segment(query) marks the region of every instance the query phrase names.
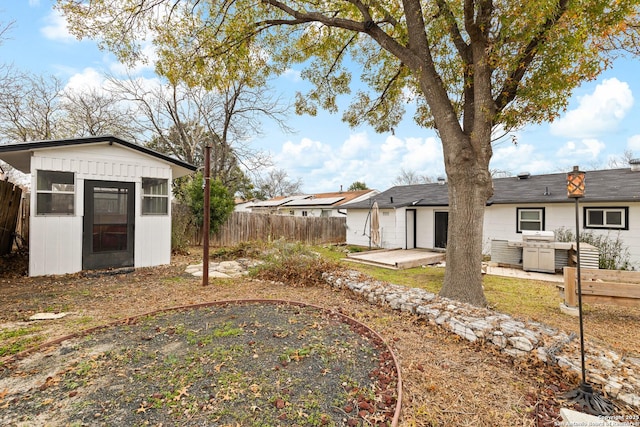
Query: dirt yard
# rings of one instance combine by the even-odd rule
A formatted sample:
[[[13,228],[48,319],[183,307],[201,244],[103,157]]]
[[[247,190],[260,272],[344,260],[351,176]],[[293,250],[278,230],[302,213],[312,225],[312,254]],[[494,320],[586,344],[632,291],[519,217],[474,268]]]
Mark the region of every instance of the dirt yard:
[[[322,306],[350,316],[375,330],[392,349],[400,364],[403,387],[401,426],[555,426],[559,421],[559,396],[577,385],[576,378],[567,376],[556,368],[543,365],[532,359],[514,359],[496,351],[493,347],[469,343],[413,316],[372,305],[345,291],[337,291],[327,286],[299,287],[247,278],[228,280],[212,280],[210,286],[202,286],[201,280],[184,273],[186,265],[199,262],[198,256],[177,256],[171,266],[135,270],[129,274],[107,275],[79,274],[56,277],[27,278],[19,276],[6,268],[0,278],[0,332],[3,344],[3,375],[9,375],[16,366],[15,362],[8,354],[90,328],[104,325],[165,308],[216,301],[244,299],[277,299],[300,302]],[[10,390],[0,390],[0,409],[10,411],[18,402],[12,399]],[[36,322],[27,320],[33,313],[68,313],[64,318]],[[32,384],[33,393],[48,386],[45,382]],[[619,405],[617,413],[634,414],[632,409]],[[274,420],[275,425],[300,425],[292,422]],[[23,372],[26,385],[29,380],[29,372]],[[30,352],[29,358],[47,350]],[[186,423],[170,425],[196,425]]]

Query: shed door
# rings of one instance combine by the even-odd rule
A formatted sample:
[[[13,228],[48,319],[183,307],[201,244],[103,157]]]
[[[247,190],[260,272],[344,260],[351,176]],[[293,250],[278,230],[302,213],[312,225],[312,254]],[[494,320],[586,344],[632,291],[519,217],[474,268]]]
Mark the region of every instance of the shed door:
[[[84,205],[83,254],[83,270],[127,267],[134,266],[134,225],[135,221],[134,206],[134,183],[128,182],[94,181],[87,180],[85,184]]]
[[[434,248],[446,248],[447,242],[448,216],[448,212],[444,211],[436,211],[434,221],[435,225]]]

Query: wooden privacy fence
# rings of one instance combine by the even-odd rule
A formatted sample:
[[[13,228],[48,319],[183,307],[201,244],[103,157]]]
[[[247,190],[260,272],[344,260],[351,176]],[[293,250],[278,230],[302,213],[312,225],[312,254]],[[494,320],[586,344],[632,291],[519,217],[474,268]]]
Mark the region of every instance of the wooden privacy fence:
[[[20,205],[22,190],[13,184],[7,181],[0,181],[0,255],[8,254],[12,250],[14,238],[14,234],[20,211]]]
[[[632,271],[581,268],[581,277],[582,301],[586,303],[604,303],[625,306],[631,306],[640,307],[640,272]],[[564,283],[564,297],[565,305],[569,307],[575,307],[578,305],[577,282],[577,269],[574,267],[564,267],[563,271]]]
[[[233,212],[230,217],[217,233],[211,235],[210,244],[217,247],[232,246],[242,242],[253,241],[265,241],[281,239],[309,244],[342,243],[346,242],[346,218],[336,217],[301,217],[278,215],[262,214],[246,212]],[[199,232],[191,242],[195,244],[201,244],[201,235]]]

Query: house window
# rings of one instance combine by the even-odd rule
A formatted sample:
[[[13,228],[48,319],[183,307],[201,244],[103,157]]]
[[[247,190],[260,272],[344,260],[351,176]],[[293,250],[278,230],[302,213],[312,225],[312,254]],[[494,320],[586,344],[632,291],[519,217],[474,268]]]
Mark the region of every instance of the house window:
[[[544,208],[517,208],[517,232],[519,233],[523,231],[540,231],[544,230]]]
[[[36,206],[36,215],[74,215],[75,186],[74,172],[66,172],[38,170],[37,175]]]
[[[168,215],[168,203],[169,199],[168,190],[169,188],[167,179],[147,178],[142,178],[142,214],[151,215]]]
[[[331,210],[327,210],[325,209],[321,211],[321,217],[331,217]]]
[[[308,216],[308,212],[306,211],[302,211],[301,214],[303,217],[307,217]]]
[[[584,228],[605,229],[628,229],[628,207],[584,207]]]

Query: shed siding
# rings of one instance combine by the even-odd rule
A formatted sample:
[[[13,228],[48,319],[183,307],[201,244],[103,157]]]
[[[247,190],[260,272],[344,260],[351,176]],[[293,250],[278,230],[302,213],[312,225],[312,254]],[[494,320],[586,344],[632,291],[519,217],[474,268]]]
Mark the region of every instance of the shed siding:
[[[135,182],[135,214],[134,267],[140,267],[165,264],[170,263],[171,237],[171,216],[141,216],[141,177],[160,178],[168,179],[171,185],[172,174],[170,165],[131,149],[117,145],[104,145],[58,147],[34,152],[31,164],[32,180],[31,205],[30,261],[29,272],[30,276],[74,273],[82,270],[82,243],[84,207],[84,180],[96,180],[130,182]],[[49,170],[75,172],[75,211],[73,215],[65,216],[36,216],[36,170]]]

